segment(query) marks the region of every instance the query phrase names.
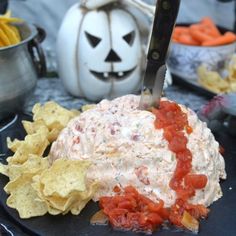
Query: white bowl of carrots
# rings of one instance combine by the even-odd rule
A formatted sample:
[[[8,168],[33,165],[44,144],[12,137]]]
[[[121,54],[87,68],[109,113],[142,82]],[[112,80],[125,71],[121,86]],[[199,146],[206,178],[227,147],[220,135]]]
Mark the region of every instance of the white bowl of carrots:
[[[200,65],[205,64],[217,70],[219,66],[220,67],[234,54],[236,47],[236,35],[232,32],[228,30],[221,27],[216,26],[212,20],[212,19],[208,17],[204,17],[200,22],[191,24],[182,24],[176,25],[173,33],[172,40],[169,57],[168,58],[168,65],[171,72],[175,75],[188,80],[197,81],[198,78],[197,73],[197,69]]]

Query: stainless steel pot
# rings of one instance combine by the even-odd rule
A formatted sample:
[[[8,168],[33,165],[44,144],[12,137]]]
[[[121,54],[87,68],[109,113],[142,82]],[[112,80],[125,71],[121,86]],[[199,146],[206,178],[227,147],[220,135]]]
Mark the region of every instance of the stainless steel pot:
[[[29,99],[35,87],[37,82],[37,78],[46,74],[46,66],[45,59],[40,43],[45,39],[45,34],[43,30],[32,25],[24,23],[20,23],[22,24],[17,24],[22,40],[19,44],[7,47],[0,48],[0,120],[7,116],[11,113],[15,113],[21,111],[27,99]]]

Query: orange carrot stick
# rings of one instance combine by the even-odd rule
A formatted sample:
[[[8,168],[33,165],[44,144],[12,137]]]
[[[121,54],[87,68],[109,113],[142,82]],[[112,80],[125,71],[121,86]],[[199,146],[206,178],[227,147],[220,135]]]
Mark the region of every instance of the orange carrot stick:
[[[180,34],[178,34],[174,29],[172,36],[172,38],[178,39],[178,38]]]
[[[192,37],[190,34],[181,34],[178,39],[177,41],[180,43],[188,45],[196,45],[194,46],[200,45],[200,43],[194,39]]]
[[[197,24],[193,24],[189,26],[189,29],[196,30],[204,31],[204,25],[203,25],[199,23],[195,23]]]
[[[215,27],[216,28],[211,27],[207,27],[207,25],[204,29],[204,32],[210,36],[214,37],[213,38],[217,37],[222,36],[222,35],[219,30]]]
[[[236,41],[236,35],[234,33],[230,32],[226,32],[225,34],[219,37],[206,41],[205,40],[202,44],[202,46],[215,46],[228,44],[233,42]]]
[[[172,36],[172,40],[174,40],[178,41],[179,35],[173,32]]]
[[[205,29],[205,33],[206,32],[210,35],[214,37],[222,36],[221,35],[221,34],[219,30],[213,21],[210,17],[205,17],[201,20],[201,24],[204,25]]]
[[[198,30],[194,27],[190,26],[189,32],[190,30],[190,36],[191,34],[192,38],[201,43],[205,41],[209,41],[209,40],[213,39],[213,37],[207,34],[199,29]]]
[[[185,26],[176,26],[174,30],[174,33],[177,34],[188,33],[189,32],[189,28]]]
[[[211,25],[209,26],[215,25],[215,24],[211,18],[206,16],[207,17],[203,17],[200,22],[202,24],[207,25]]]
[[[216,37],[221,36],[221,34],[217,28],[216,26],[201,24],[203,23],[199,23],[197,24],[193,24],[189,27],[193,30],[195,30],[203,32],[209,35],[209,36]]]

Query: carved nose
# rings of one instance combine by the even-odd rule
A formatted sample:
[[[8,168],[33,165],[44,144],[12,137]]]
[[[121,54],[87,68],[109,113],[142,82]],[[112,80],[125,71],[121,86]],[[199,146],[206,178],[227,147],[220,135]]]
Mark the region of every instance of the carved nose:
[[[121,62],[121,59],[113,49],[111,49],[105,60],[105,62]]]

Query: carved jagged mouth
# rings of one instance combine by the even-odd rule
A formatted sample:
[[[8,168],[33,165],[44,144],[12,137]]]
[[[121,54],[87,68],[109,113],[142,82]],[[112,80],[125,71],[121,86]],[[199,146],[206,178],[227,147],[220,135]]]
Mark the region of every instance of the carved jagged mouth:
[[[135,67],[130,70],[125,71],[113,72],[99,72],[91,70],[90,71],[94,76],[100,80],[105,81],[107,81],[111,79],[119,80],[123,80],[130,76],[130,74],[137,68]]]

